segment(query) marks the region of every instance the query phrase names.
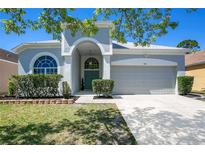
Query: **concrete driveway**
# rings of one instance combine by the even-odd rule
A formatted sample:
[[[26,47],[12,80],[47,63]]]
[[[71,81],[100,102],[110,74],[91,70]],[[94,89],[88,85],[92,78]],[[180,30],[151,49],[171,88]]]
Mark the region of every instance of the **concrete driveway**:
[[[170,95],[131,95],[127,96],[120,96],[121,98],[118,97],[117,105],[138,143],[139,144],[205,144],[205,102],[184,97],[180,96]]]

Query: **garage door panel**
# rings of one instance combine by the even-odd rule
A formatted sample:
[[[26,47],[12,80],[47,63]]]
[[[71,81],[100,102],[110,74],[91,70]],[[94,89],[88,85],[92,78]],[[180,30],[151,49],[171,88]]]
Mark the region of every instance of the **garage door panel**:
[[[175,93],[176,73],[176,67],[168,67],[140,66],[112,66],[111,69],[111,77],[115,82],[114,93],[121,94],[173,94]]]

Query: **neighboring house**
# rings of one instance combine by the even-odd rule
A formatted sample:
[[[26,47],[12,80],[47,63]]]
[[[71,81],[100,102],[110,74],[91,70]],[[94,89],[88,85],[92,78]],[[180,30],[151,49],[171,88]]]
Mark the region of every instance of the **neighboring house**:
[[[0,94],[7,94],[8,88],[8,81],[11,76],[12,75],[13,75],[17,74],[18,70],[18,63],[17,65],[18,60],[18,56],[15,54],[0,48]]]
[[[186,75],[192,76],[194,77],[194,81],[192,90],[194,91],[198,91],[205,90],[205,51],[201,51],[194,53],[185,55],[185,63],[186,71]]]
[[[63,75],[63,80],[69,83],[73,94],[74,93],[80,91],[83,83],[85,90],[91,90],[92,86],[91,85],[92,80],[100,78],[105,79],[111,79],[115,81],[114,94],[177,94],[176,77],[185,74],[184,55],[188,50],[172,47],[153,45],[146,47],[136,46],[131,42],[123,44],[111,40],[109,33],[111,22],[99,22],[95,24],[99,27],[99,30],[95,36],[89,37],[83,35],[79,32],[73,37],[67,29],[62,34],[62,40],[61,42],[53,40],[49,41],[44,41],[25,43],[21,44],[13,49],[19,56],[19,65],[18,70],[19,74],[31,74],[44,73],[42,74],[58,73]]]

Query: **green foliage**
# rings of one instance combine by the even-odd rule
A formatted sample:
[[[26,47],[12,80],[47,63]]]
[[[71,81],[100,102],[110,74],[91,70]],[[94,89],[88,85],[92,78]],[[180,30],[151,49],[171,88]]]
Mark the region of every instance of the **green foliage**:
[[[11,78],[8,83],[8,95],[11,96],[17,95],[16,94],[17,88],[17,84],[15,79],[13,78]]]
[[[83,21],[70,15],[68,15],[76,9],[56,8],[44,8],[40,14],[38,18],[34,19],[25,18],[26,13],[27,13],[25,9],[13,8],[11,9],[1,8],[0,13],[6,16],[8,18],[0,20],[6,33],[10,33],[13,32],[19,35],[25,33],[26,28],[29,28],[33,30],[37,30],[43,28],[47,33],[52,34],[55,39],[60,39],[60,34],[65,28],[69,30],[73,36],[76,32],[81,29],[82,33],[89,36],[95,35],[98,29],[95,25],[95,21],[103,19],[112,21],[114,27],[112,27],[110,33],[112,38],[120,42],[126,42],[126,38],[130,38],[136,42],[136,45],[148,45],[153,42],[159,37],[167,33],[169,29],[175,29],[177,26],[179,24],[171,19],[171,9],[164,9],[152,8],[148,9],[144,8],[137,8],[121,9],[123,8],[115,9],[95,9],[93,16],[90,18],[88,18]],[[196,11],[196,9],[185,9],[190,13]]]
[[[63,91],[63,97],[66,99],[70,98],[71,92],[70,86],[69,85],[67,81],[63,81],[62,84],[63,89],[62,87]]]
[[[100,79],[96,79],[92,81],[92,86],[94,94],[95,93],[99,96],[101,95],[106,96],[110,96],[112,93],[112,91],[114,87],[114,81],[112,80]]]
[[[25,29],[27,28],[28,24],[27,24],[29,21],[25,19],[24,20],[24,16],[26,13],[24,9],[16,8],[10,8],[12,9],[4,8],[5,9],[1,8],[0,9],[0,13],[5,14],[9,17],[7,19],[3,19],[1,20],[0,18],[0,22],[3,23],[3,27],[6,33],[14,32],[15,33],[19,35],[25,33]]]
[[[182,76],[178,77],[178,86],[179,94],[184,95],[186,95],[191,92],[193,84],[194,77],[190,76]]]
[[[191,50],[191,52],[195,52],[199,50],[200,50],[200,48],[199,44],[196,40],[192,40],[188,39],[190,40],[184,40],[180,42],[177,46],[177,47],[186,48]]]
[[[9,80],[14,81],[16,81],[11,84],[14,88],[15,86],[14,91],[10,90],[12,94],[16,94],[16,97],[34,98],[39,97],[37,98],[48,97],[54,97],[59,95],[59,91],[58,90],[59,86],[58,86],[60,81],[62,77],[62,75],[54,74],[45,75],[41,74],[30,74],[28,75],[15,75]]]
[[[26,13],[27,13],[25,9],[2,9],[4,8],[0,9],[0,13],[2,13],[9,17],[8,18],[0,21],[3,23],[3,27],[7,34],[13,32],[19,34],[17,35],[25,33],[26,28],[29,28],[33,30],[37,30],[43,28],[47,33],[52,34],[54,39],[60,39],[60,35],[64,28],[65,28],[69,29],[72,35],[76,35],[75,34],[79,29],[81,29],[83,34],[85,34],[89,36],[93,35],[98,31],[97,27],[93,24],[94,20],[92,19],[87,19],[83,21],[77,18],[75,18],[69,15],[70,13],[74,11],[74,9],[67,9],[63,8],[59,9],[55,8],[44,8],[37,19],[37,20],[33,19],[29,19],[25,18]]]
[[[171,18],[171,9],[161,9],[153,8],[147,9],[139,8],[137,9],[133,8],[125,9],[119,8],[121,9],[97,9],[96,13],[96,17],[100,15],[104,17],[104,20],[111,20],[114,16],[116,20],[112,20],[115,27],[112,31],[111,34],[113,38],[114,39],[120,42],[124,43],[128,37],[132,39],[136,42],[136,45],[141,45],[143,46],[148,45],[153,42],[159,37],[167,33],[169,28],[174,29],[176,28],[178,24],[176,21],[172,21]]]

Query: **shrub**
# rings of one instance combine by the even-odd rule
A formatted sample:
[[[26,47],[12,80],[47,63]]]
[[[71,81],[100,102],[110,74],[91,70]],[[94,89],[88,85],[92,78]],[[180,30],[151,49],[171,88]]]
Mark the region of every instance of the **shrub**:
[[[63,97],[66,99],[70,98],[71,92],[71,90],[69,84],[68,85],[67,81],[63,81],[62,84],[63,93],[62,91],[63,95]]]
[[[193,84],[194,77],[190,76],[182,76],[178,77],[178,88],[179,94],[184,95],[186,95],[191,92]]]
[[[101,95],[106,96],[106,97],[111,95],[112,93],[112,92],[114,85],[114,81],[112,80],[100,79],[96,79],[92,81],[92,86],[93,92],[97,94],[99,96]]]
[[[59,83],[62,77],[62,75],[54,74],[46,74],[48,75],[40,74],[31,74],[27,75],[15,75],[10,79],[12,82],[10,85],[14,87],[16,87],[13,93],[11,89],[11,93],[16,94],[17,97],[36,98],[35,97],[43,98],[41,97],[54,97],[59,95]],[[14,81],[16,82],[13,82]],[[15,85],[12,85],[13,84]]]
[[[17,88],[17,84],[15,79],[14,78],[10,78],[12,79],[9,79],[8,86],[8,94],[9,96],[13,96],[16,95]]]

